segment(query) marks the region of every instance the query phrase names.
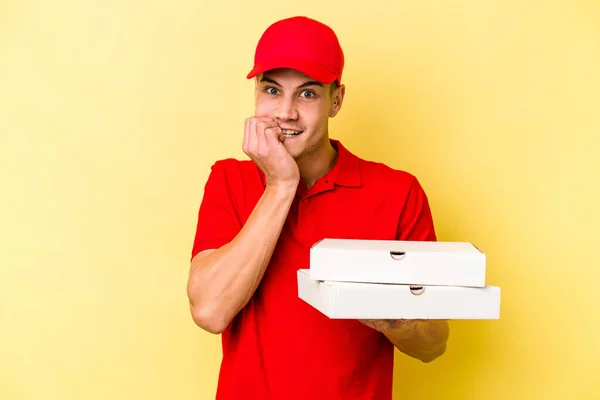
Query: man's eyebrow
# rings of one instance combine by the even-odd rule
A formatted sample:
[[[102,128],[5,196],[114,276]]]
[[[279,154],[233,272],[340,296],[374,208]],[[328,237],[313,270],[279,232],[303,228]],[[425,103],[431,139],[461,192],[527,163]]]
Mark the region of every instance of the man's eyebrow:
[[[303,88],[311,86],[316,86],[323,87],[325,86],[321,83],[316,81],[309,81],[304,83],[301,85],[297,87],[299,88]]]
[[[263,76],[261,79],[261,82],[267,82],[280,87],[282,86],[279,83],[272,79]]]
[[[325,86],[321,83],[316,81],[308,81],[298,86],[298,90],[299,89],[307,87],[314,86],[324,87]],[[262,77],[260,82],[267,82],[280,87],[282,86],[276,81],[270,78],[266,77]]]

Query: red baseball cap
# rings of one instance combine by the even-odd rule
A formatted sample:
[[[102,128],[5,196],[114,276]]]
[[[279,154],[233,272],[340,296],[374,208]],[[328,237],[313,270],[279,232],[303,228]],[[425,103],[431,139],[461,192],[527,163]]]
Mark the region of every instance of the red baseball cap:
[[[328,26],[313,19],[301,16],[297,16],[278,21],[269,26],[260,38],[255,52],[254,67],[247,76],[248,80],[266,71],[278,68],[290,68],[302,72],[313,79],[324,84],[335,82],[340,86],[344,62],[344,55],[335,32]]]

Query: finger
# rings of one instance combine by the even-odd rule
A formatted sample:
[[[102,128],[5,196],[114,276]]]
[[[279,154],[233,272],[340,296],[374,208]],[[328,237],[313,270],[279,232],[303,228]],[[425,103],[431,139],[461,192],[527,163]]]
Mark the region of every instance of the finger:
[[[258,142],[256,130],[257,123],[257,119],[253,118],[250,121],[249,125],[248,136],[248,146],[249,152],[251,156],[256,156],[257,154]]]
[[[264,123],[265,124],[265,128],[268,127],[278,126],[278,125],[277,121],[273,118],[269,117],[255,117],[256,121],[260,123]]]
[[[279,127],[278,123],[272,119],[268,120],[258,120],[257,123],[257,132],[263,135],[265,130],[270,128]]]
[[[281,142],[283,142],[283,138],[284,139],[282,130],[280,127],[276,126],[277,127],[273,127],[265,129],[265,136],[267,144],[268,145],[273,147],[277,145]]]
[[[249,118],[245,120],[245,125],[244,130],[243,141],[242,146],[244,153],[248,154],[249,136],[250,133],[251,119]]]
[[[261,158],[267,157],[268,149],[265,134],[266,125],[270,122],[263,120],[257,122],[255,131],[256,139],[256,143],[257,155]]]

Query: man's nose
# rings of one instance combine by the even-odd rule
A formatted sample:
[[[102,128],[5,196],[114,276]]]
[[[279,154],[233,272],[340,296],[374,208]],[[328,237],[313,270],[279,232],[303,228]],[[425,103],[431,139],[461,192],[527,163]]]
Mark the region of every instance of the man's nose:
[[[276,118],[284,121],[287,120],[298,120],[298,112],[296,103],[294,98],[289,98],[283,97],[279,103],[274,116]]]

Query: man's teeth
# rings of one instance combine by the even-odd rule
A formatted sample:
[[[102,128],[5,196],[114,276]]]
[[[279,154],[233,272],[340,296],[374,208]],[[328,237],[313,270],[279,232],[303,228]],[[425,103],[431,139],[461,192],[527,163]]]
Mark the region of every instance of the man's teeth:
[[[303,132],[301,131],[289,130],[285,129],[281,131],[285,137],[290,137],[295,136]]]

